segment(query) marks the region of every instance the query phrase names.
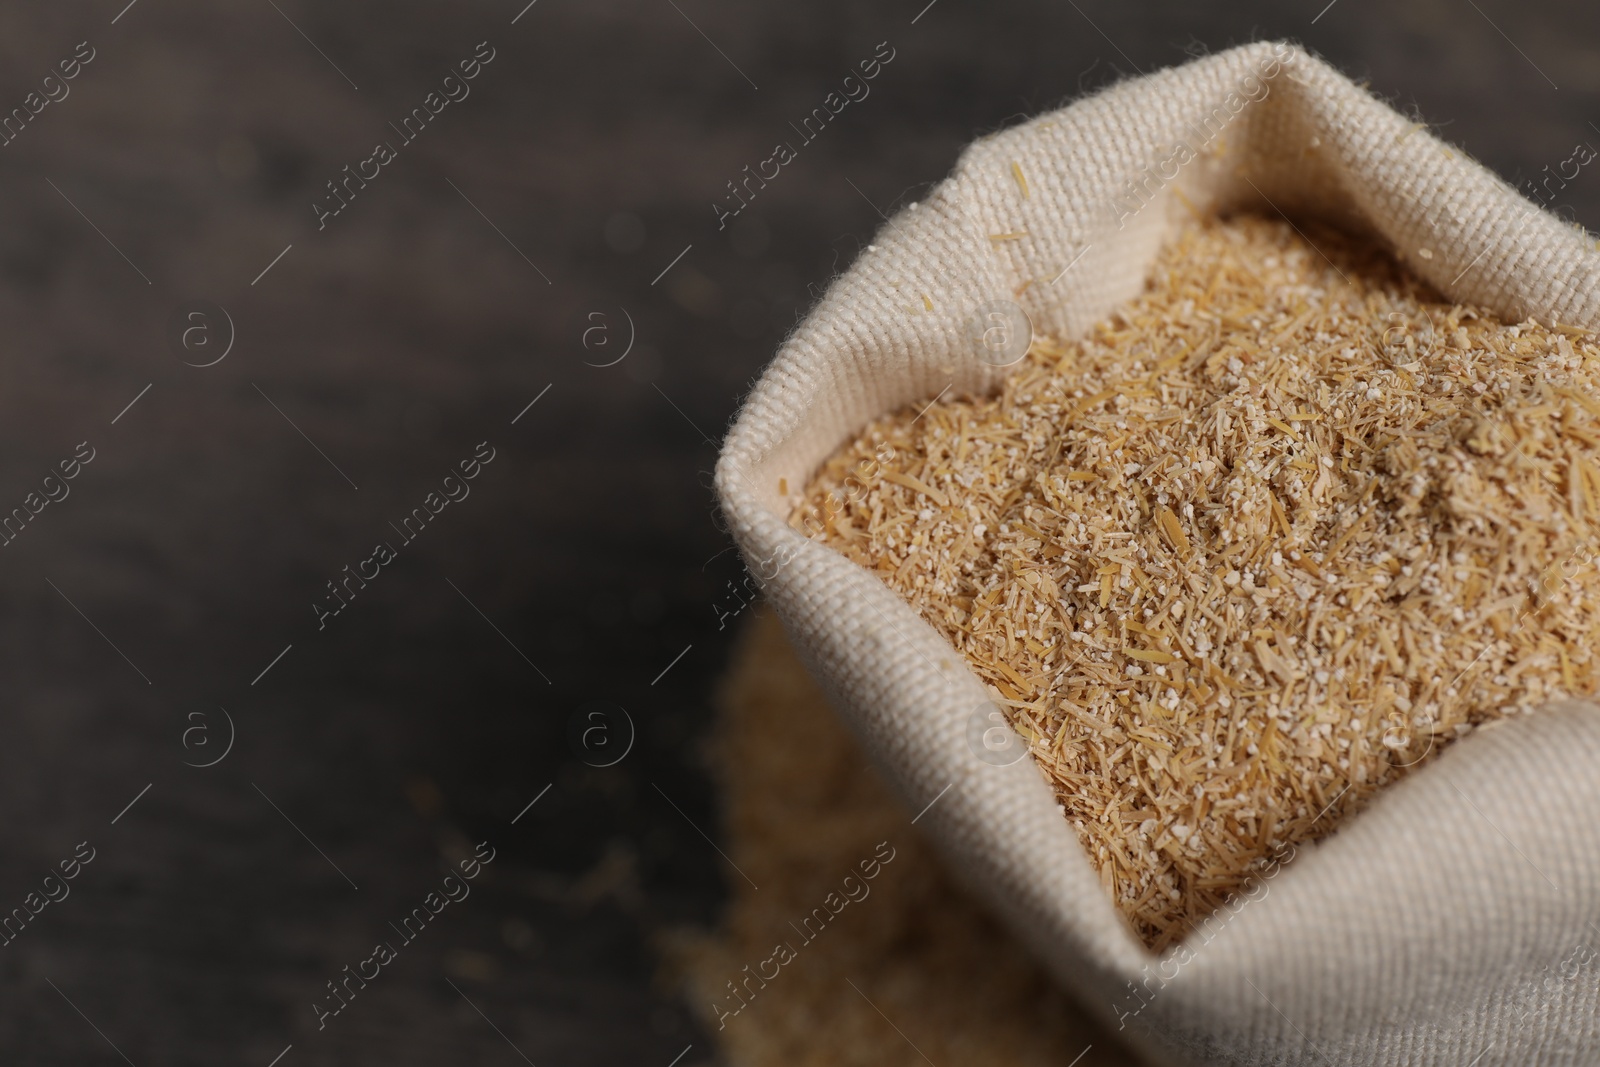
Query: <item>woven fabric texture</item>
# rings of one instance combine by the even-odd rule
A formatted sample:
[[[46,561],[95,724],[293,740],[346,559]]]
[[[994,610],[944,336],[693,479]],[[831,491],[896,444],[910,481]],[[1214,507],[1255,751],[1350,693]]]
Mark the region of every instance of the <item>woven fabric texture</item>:
[[[872,419],[945,390],[987,392],[1006,372],[972,339],[973,318],[990,302],[1016,301],[1038,331],[1076,336],[1139,290],[1157,250],[1188,213],[1247,209],[1317,217],[1380,241],[1441,292],[1499,313],[1600,329],[1600,254],[1587,236],[1522,199],[1510,186],[1309,54],[1289,45],[1264,41],[1121,84],[973,144],[926,201],[898,212],[778,352],[743,405],[717,465],[717,488],[734,537],[809,668],[913,811],[952,865],[1081,1000],[1160,1064],[1592,1065],[1600,1055],[1600,706],[1571,701],[1476,732],[1379,797],[1322,844],[1305,847],[1249,900],[1157,959],[1129,932],[1031,760],[995,767],[973,755],[967,728],[988,695],[951,646],[873,575],[786,526],[793,496],[823,460]]]

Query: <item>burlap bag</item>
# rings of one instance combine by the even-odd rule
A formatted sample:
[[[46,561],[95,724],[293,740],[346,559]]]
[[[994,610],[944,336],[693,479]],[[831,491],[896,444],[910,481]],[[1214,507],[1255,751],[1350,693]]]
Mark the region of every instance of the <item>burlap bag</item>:
[[[1158,960],[1126,928],[1031,759],[1003,766],[976,757],[969,730],[987,692],[947,642],[871,574],[785,525],[792,498],[826,457],[876,416],[951,389],[985,392],[1007,372],[974,334],[1008,321],[1004,302],[1015,299],[1039,331],[1077,335],[1138,291],[1158,248],[1186,212],[1247,208],[1317,216],[1381,240],[1440,291],[1518,321],[1527,316],[1600,329],[1600,257],[1589,240],[1317,59],[1288,46],[1261,42],[1132,81],[973,144],[925,203],[900,211],[783,346],[746,400],[721,454],[716,482],[734,537],[803,657],[913,812],[938,799],[919,821],[953,866],[1076,995],[1159,1064],[1543,1065],[1600,1063],[1600,706],[1572,701],[1474,733],[1395,786],[1317,847],[1305,847],[1254,893]]]

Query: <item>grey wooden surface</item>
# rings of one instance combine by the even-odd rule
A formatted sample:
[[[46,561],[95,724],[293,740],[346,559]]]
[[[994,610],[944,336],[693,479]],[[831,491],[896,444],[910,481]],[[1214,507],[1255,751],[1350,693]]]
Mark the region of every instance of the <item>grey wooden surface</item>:
[[[740,570],[711,510],[712,442],[783,334],[893,208],[940,178],[969,139],[1128,74],[1257,37],[1298,37],[1514,181],[1565,161],[1578,140],[1600,141],[1600,11],[1574,0],[1194,4],[844,3],[737,5],[721,0],[429,4],[100,0],[0,10],[0,108],[17,107],[84,40],[96,56],[0,153],[0,509],[17,506],[84,440],[96,458],[1,551],[0,909],[19,907],[84,840],[96,858],[0,952],[0,1058],[9,1063],[257,1064],[655,1064],[707,1062],[713,1051],[659,975],[655,944],[664,931],[713,921],[727,870],[699,829],[716,835],[714,803],[698,756]],[[712,203],[882,40],[896,59],[727,231],[717,230]],[[444,878],[445,867],[485,840],[496,860],[322,1030],[311,1005]],[[496,58],[321,231],[311,203],[484,40]],[[197,299],[226,309],[236,344],[214,367],[185,366],[168,325]],[[390,529],[485,439],[496,459],[409,544]],[[397,555],[321,630],[312,603],[385,539]],[[597,700],[625,707],[635,728],[632,750],[605,769],[628,727],[575,744]],[[1579,221],[1600,225],[1600,178],[1584,170],[1557,201]]]

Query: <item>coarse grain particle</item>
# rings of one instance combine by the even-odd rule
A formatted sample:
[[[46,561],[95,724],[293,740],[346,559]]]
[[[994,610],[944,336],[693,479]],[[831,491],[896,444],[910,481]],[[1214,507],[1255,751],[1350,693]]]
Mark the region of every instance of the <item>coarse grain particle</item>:
[[[1013,176],[1022,193],[1024,199],[1028,199],[1030,195],[1029,185],[1023,172],[1019,162],[1013,160],[1010,165]]]

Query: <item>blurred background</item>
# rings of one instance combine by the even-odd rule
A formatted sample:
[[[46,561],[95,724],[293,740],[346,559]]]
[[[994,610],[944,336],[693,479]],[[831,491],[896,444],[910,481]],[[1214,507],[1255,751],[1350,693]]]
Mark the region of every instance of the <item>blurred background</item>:
[[[1584,143],[1600,146],[1600,9],[1574,0],[1349,0],[1230,4],[910,0],[751,5],[722,0],[397,2],[99,0],[6,5],[0,19],[0,295],[0,517],[19,507],[2,550],[0,918],[22,909],[0,935],[0,1059],[37,1064],[655,1064],[712,1062],[716,1053],[660,967],[665,934],[715,924],[729,876],[705,753],[711,694],[750,596],[708,490],[718,441],[743,394],[783,337],[893,211],[941,180],[967,141],[1131,75],[1257,38],[1296,38],[1516,184],[1543,179]],[[713,205],[881,42],[894,54],[876,80],[724,229]],[[410,943],[388,933],[482,842],[493,861]],[[386,938],[402,949],[339,1015],[330,988]],[[1600,229],[1600,176],[1584,168],[1552,206]],[[70,884],[45,878],[89,854]],[[475,479],[445,482],[476,456]]]

